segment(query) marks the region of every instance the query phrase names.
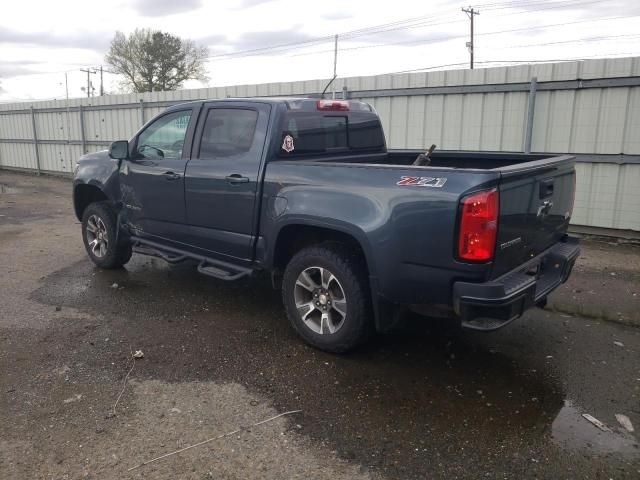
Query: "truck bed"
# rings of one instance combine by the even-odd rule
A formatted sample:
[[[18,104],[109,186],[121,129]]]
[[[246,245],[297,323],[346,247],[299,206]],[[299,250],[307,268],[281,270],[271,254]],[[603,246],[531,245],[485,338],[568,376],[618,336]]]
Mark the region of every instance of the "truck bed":
[[[451,253],[444,251],[434,255],[439,246],[427,243],[424,239],[447,239],[442,244],[450,246],[455,240],[455,221],[459,214],[459,202],[464,196],[480,189],[495,189],[499,195],[499,213],[495,254],[490,266],[489,278],[497,278],[535,258],[563,238],[566,233],[572,210],[575,180],[574,157],[553,155],[483,152],[439,151],[433,152],[431,164],[426,167],[411,165],[421,150],[390,150],[385,152],[344,155],[340,154],[271,163],[268,172],[278,165],[277,178],[286,178],[295,166],[312,169],[302,175],[299,170],[297,178],[313,178],[311,185],[317,182],[317,167],[322,164],[328,168],[323,171],[322,189],[348,190],[359,195],[358,199],[381,195],[381,188],[395,187],[383,195],[385,207],[391,209],[403,202],[416,202],[421,213],[409,220],[406,211],[401,214],[388,213],[392,217],[404,218],[402,224],[412,225],[410,236],[419,235],[423,238],[424,251],[416,245],[397,246],[402,263],[435,265],[435,258],[451,258]],[[441,187],[435,188],[410,189],[406,199],[398,188],[409,186],[419,186],[419,180],[426,180],[423,187]],[[438,224],[438,229],[421,230],[414,226],[421,222],[431,226]],[[445,229],[442,224],[443,216],[449,216],[452,220]],[[351,204],[355,199],[343,199],[342,205]],[[445,199],[450,210],[444,213],[443,208]]]
[[[465,169],[493,170],[541,160],[554,158],[554,155],[546,154],[531,154],[488,152],[451,151],[436,151],[431,156],[430,167]],[[392,149],[383,154],[340,155],[323,157],[318,157],[313,161],[345,163],[359,163],[383,165],[411,166],[418,155],[425,152],[423,150],[413,149]]]
[[[436,150],[431,156],[431,162],[429,166],[436,167],[467,169],[477,169],[488,170],[541,160],[554,157],[554,155],[506,153],[492,152],[437,151]],[[418,155],[424,151],[411,149],[409,150],[388,150],[385,163],[397,165],[411,165]]]

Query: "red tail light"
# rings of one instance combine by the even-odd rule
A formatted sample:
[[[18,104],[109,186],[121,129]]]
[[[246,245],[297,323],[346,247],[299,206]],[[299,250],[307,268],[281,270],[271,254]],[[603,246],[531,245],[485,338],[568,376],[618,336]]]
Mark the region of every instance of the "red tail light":
[[[327,111],[349,111],[349,105],[348,101],[342,100],[321,99],[316,101],[316,105],[318,110]]]
[[[497,189],[493,189],[472,194],[462,199],[461,205],[462,209],[460,219],[458,254],[461,259],[475,261],[485,261],[493,258],[496,238],[499,206]]]

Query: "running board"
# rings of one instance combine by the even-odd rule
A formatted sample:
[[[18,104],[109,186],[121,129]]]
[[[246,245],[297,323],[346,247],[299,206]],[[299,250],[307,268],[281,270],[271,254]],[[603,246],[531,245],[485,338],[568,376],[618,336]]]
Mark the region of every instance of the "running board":
[[[254,270],[250,268],[242,267],[223,261],[180,250],[175,248],[162,245],[152,241],[133,236],[131,237],[132,247],[134,252],[163,259],[169,263],[174,264],[187,260],[194,260],[199,261],[197,269],[199,273],[223,280],[228,281],[233,281],[252,274]]]
[[[133,248],[133,252],[145,255],[159,258],[169,263],[174,264],[179,263],[188,259],[188,257],[184,255],[179,255],[171,253],[165,252],[161,250],[147,246],[134,244],[132,248]]]
[[[230,281],[236,280],[250,274],[253,270],[238,270],[234,271],[228,270],[224,270],[213,265],[211,265],[209,260],[204,260],[198,265],[197,269],[199,273],[223,280]]]

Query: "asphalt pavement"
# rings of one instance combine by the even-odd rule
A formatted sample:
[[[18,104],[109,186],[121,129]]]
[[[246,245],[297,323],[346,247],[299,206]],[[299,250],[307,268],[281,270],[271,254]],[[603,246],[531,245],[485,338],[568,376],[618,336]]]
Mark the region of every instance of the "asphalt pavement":
[[[79,224],[72,213],[70,181],[63,179],[0,172],[0,478],[191,479],[306,478],[323,479],[605,479],[640,478],[640,327],[602,320],[608,316],[585,309],[580,315],[537,309],[495,334],[459,331],[450,322],[409,315],[399,329],[347,355],[329,355],[305,345],[287,324],[279,295],[264,277],[229,283],[199,275],[192,264],[169,266],[161,261],[137,255],[122,271],[104,271],[92,266],[83,249]],[[613,271],[604,259],[610,249],[606,243],[588,247],[575,272],[577,281],[555,295],[574,297],[578,305],[582,294],[600,311],[635,312],[637,275],[629,271],[638,252],[627,246]],[[607,282],[626,278],[624,297],[606,296],[623,288],[614,283],[598,287],[604,277],[582,286],[583,272],[601,274],[606,267]],[[207,443],[135,468],[144,462],[210,439]],[[628,432],[617,420],[615,414],[627,416],[636,431]],[[257,426],[253,425],[282,413],[299,410]],[[583,417],[584,413],[601,422],[602,429]],[[144,358],[131,358],[140,349]]]

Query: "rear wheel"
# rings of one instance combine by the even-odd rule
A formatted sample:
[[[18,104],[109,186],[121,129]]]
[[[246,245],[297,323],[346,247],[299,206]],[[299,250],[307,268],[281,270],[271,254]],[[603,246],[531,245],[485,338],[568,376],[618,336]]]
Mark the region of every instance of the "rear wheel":
[[[294,255],[285,270],[283,281],[283,300],[289,320],[297,332],[310,344],[317,348],[332,352],[344,352],[353,348],[364,341],[373,330],[373,322],[367,276],[362,259],[357,255],[352,254],[346,247],[338,244],[323,244],[305,248]]]
[[[130,260],[132,254],[131,245],[127,242],[120,241],[117,237],[117,217],[112,207],[106,202],[96,202],[89,205],[84,211],[82,221],[82,231],[85,248],[92,262],[101,268],[110,269],[120,268]]]

